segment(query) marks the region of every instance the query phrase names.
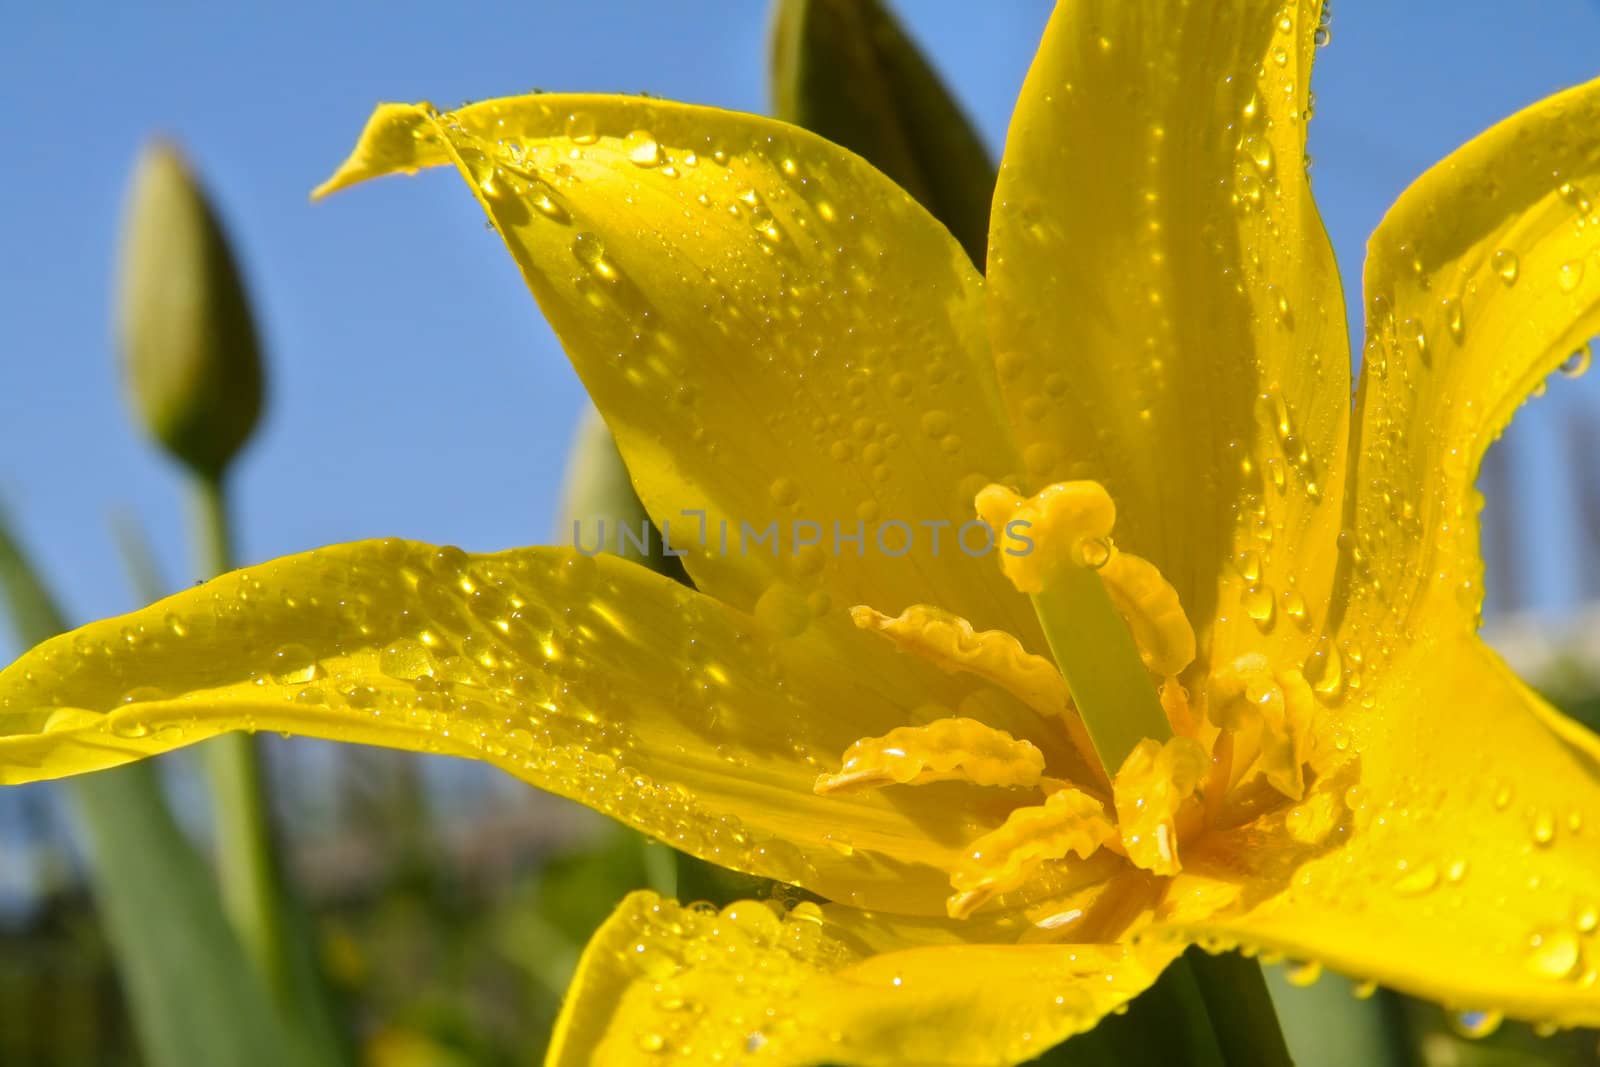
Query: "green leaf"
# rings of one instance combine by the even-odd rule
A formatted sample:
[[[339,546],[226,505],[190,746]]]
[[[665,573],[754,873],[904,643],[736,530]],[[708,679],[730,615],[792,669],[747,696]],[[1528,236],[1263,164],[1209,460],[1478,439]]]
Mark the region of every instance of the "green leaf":
[[[153,765],[141,763],[65,782],[88,849],[92,885],[117,961],[145,1058],[156,1067],[266,1067],[304,1061],[276,1019],[266,989],[248,963],[221,910],[206,863],[178,827],[164,801]],[[7,526],[0,517],[0,587],[19,640],[32,645],[68,627]]]

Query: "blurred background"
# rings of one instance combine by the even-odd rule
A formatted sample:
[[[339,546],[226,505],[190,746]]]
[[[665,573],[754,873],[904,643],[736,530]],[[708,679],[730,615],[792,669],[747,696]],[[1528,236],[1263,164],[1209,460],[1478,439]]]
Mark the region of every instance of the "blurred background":
[[[258,317],[270,384],[264,421],[232,478],[241,563],[335,542],[391,534],[482,551],[551,540],[566,449],[584,400],[579,385],[499,242],[459,183],[443,175],[383,182],[314,206],[306,195],[345,155],[375,102],[429,100],[440,106],[539,89],[638,92],[749,111],[767,110],[767,10],[761,3],[524,2],[512,5],[304,4],[0,5],[0,90],[7,147],[0,182],[0,503],[76,622],[139,606],[117,544],[140,528],[168,589],[194,581],[182,478],[131,423],[111,345],[111,286],[124,189],[139,146],[158,133],[184,147],[225,221]],[[291,867],[313,905],[330,978],[358,1016],[369,1059],[389,1063],[535,1063],[559,992],[586,932],[622,890],[660,878],[660,856],[580,810],[473,764],[274,740],[266,747]],[[1331,44],[1317,59],[1312,179],[1351,294],[1357,294],[1365,237],[1411,178],[1484,127],[1543,96],[1600,74],[1600,6],[1590,1],[1334,0]],[[1600,592],[1600,375],[1553,380],[1492,454],[1485,478],[1490,624],[1498,643],[1569,707],[1592,706],[1600,654],[1586,607]],[[80,875],[70,822],[51,785],[0,790],[0,1062],[133,1062],[116,984]],[[905,0],[891,5],[942,72],[997,156],[1017,91],[1051,6],[1043,0]],[[168,759],[166,782],[180,817],[198,833],[208,816],[192,769]],[[21,649],[0,629],[0,662]],[[88,1007],[100,1021],[91,1031],[73,1021]]]

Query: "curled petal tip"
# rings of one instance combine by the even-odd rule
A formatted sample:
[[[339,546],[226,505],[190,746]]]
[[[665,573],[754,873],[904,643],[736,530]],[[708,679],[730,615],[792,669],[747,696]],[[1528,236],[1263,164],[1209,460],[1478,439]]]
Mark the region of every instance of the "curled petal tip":
[[[422,168],[447,162],[448,157],[441,140],[432,134],[429,127],[437,112],[430,103],[424,101],[414,104],[383,103],[376,106],[352,152],[329,178],[311,191],[310,198],[315,201],[368,179],[396,172],[411,174]]]

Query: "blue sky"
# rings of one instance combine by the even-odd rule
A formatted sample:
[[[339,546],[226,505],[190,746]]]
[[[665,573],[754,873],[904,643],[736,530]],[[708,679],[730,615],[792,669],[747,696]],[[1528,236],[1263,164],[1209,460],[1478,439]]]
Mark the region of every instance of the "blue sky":
[[[316,206],[305,195],[344,155],[375,101],[430,99],[439,104],[539,89],[638,91],[753,111],[764,108],[765,5],[756,1],[508,3],[504,6],[284,3],[269,5],[198,5],[30,5],[9,10],[0,51],[7,157],[0,176],[0,494],[78,617],[133,607],[108,531],[111,512],[133,512],[152,534],[171,583],[186,581],[181,479],[133,429],[125,412],[109,340],[109,282],[124,178],[141,140],[158,132],[178,138],[196,161],[226,217],[247,270],[271,359],[272,408],[236,479],[244,556],[252,561],[335,541],[391,534],[482,549],[548,540],[565,446],[582,394],[504,251],[459,183],[446,177],[384,182]],[[1334,0],[1333,44],[1320,55],[1313,177],[1351,292],[1356,292],[1364,238],[1394,196],[1430,162],[1515,108],[1600,73],[1600,4],[1567,0],[1514,5],[1503,0]],[[975,4],[953,0],[902,0],[898,7],[998,151],[1013,100],[1050,5],[1037,0]],[[1568,502],[1558,426],[1600,403],[1595,380],[1555,384],[1510,436],[1520,520],[1538,549],[1523,582],[1532,602],[1559,609],[1577,597],[1578,533]]]

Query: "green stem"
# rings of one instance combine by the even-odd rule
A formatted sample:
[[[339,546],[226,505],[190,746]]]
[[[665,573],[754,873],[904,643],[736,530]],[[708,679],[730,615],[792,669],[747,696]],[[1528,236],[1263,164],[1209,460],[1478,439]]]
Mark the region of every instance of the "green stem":
[[[1259,963],[1236,952],[1214,955],[1192,947],[1183,957],[1193,972],[1225,1062],[1229,1064],[1250,1064],[1262,1067],[1292,1067],[1292,1061],[1280,1025],[1274,1004]]]
[[[1092,1030],[1071,1039],[1038,1059],[1038,1067],[1124,1067],[1135,1064],[1160,1064],[1164,1067],[1291,1067],[1291,1061],[1258,964],[1235,954],[1213,957],[1194,947],[1172,963],[1151,988],[1131,1003],[1125,1013],[1106,1017]]]
[[[1031,598],[1049,646],[1064,677],[1102,765],[1108,776],[1114,775],[1133,748],[1146,737],[1164,742],[1172,736],[1171,728],[1127,624],[1117,612],[1097,572],[1087,567],[1063,564],[1051,575],[1045,589]]]
[[[212,795],[219,878],[224,907],[247,952],[281,1003],[290,997],[293,981],[286,949],[288,928],[262,781],[260,757],[253,735],[237,732],[217,738],[202,747]],[[201,477],[193,482],[196,555],[201,572],[209,579],[233,568],[231,527],[222,479]]]

